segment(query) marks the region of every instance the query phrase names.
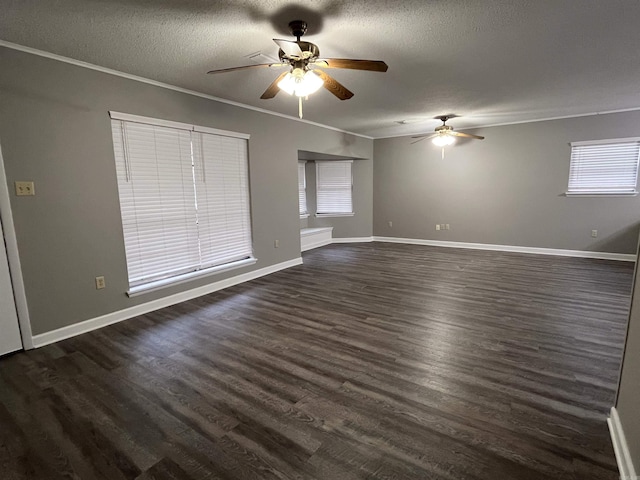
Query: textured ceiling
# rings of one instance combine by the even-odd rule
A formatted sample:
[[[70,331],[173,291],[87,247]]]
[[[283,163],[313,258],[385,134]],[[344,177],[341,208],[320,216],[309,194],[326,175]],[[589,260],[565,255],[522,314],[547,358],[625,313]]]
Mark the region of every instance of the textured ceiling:
[[[373,137],[429,132],[440,123],[431,117],[451,112],[461,116],[450,123],[457,128],[501,124],[640,107],[640,2],[636,0],[447,0],[380,1],[370,0],[288,2],[273,0],[217,1],[209,0],[0,0],[0,39],[295,117],[297,100],[282,93],[270,101],[258,98],[279,72],[271,68],[206,76],[205,71],[252,63],[245,56],[258,52],[277,57],[277,49],[271,38],[288,38],[287,22],[300,18],[310,23],[306,39],[319,45],[323,57],[382,59],[390,66],[387,73],[340,70],[328,71],[356,94],[351,100],[340,101],[323,89],[305,103],[305,119]]]

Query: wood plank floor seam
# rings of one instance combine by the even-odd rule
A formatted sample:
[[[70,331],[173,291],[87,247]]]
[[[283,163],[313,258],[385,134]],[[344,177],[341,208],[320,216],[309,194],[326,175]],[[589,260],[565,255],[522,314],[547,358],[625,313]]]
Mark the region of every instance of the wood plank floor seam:
[[[168,480],[259,479],[349,480],[355,479],[508,480],[618,480],[618,474],[605,416],[614,400],[628,314],[633,265],[626,262],[381,243],[331,245],[303,253],[304,264],[35,350],[0,358],[0,468],[3,480],[106,479]]]

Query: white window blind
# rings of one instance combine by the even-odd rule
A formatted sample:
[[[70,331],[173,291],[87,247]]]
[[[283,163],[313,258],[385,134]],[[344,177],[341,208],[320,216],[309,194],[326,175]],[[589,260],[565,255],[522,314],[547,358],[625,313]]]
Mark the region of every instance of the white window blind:
[[[308,216],[306,193],[306,161],[298,161],[298,179],[299,201],[299,212],[300,216]]]
[[[246,139],[198,132],[181,128],[112,119],[112,131],[130,288],[248,258],[252,256],[250,221]]]
[[[317,203],[317,216],[353,215],[352,196],[352,160],[346,161],[316,161]]]
[[[575,142],[571,144],[571,157],[568,187],[567,194],[611,194],[616,195],[635,194],[636,190],[640,147],[640,138],[610,140],[591,142]]]
[[[247,157],[247,142],[242,139],[193,132],[194,140],[195,187],[197,202],[198,228],[200,243],[200,260],[203,267],[223,264],[249,257],[252,251],[250,221]]]

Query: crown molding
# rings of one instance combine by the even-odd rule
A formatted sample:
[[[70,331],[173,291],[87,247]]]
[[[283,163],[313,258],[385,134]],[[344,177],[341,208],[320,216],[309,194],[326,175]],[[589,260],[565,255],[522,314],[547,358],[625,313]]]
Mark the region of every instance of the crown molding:
[[[0,40],[0,47],[11,49],[57,61],[92,70],[167,89],[186,94],[218,102],[261,113],[275,116],[298,122],[363,138],[372,140],[375,138],[368,136],[341,129],[331,126],[272,111],[265,109],[233,101],[207,94],[154,80],[82,61],[56,54],[2,40]]]

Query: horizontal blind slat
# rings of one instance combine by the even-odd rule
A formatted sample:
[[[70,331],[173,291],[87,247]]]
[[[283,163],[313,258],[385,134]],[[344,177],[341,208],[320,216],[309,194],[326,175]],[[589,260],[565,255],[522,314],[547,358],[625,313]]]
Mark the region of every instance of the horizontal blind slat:
[[[247,258],[252,254],[249,205],[247,143],[246,139],[190,131],[167,126],[112,120],[113,140],[130,285],[134,286],[182,274]]]
[[[200,240],[201,260],[204,265],[215,266],[250,257],[252,253],[252,244],[250,218],[247,148],[247,139],[218,136],[206,133],[196,132],[194,136],[194,161],[196,176],[196,187],[198,199],[198,225]]]
[[[299,198],[298,196],[299,204],[299,215],[306,215],[307,213],[306,185],[306,173],[305,175],[306,167],[306,162],[301,162],[301,160],[298,164],[298,190]]]
[[[316,161],[317,183],[317,214],[341,214],[353,212],[352,199],[352,161]]]
[[[637,184],[638,162],[640,151],[640,142],[632,141],[607,144],[600,143],[592,145],[576,145],[572,146],[568,187],[568,192],[580,193],[591,192],[601,193],[634,192]]]

